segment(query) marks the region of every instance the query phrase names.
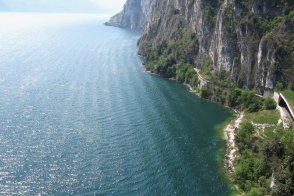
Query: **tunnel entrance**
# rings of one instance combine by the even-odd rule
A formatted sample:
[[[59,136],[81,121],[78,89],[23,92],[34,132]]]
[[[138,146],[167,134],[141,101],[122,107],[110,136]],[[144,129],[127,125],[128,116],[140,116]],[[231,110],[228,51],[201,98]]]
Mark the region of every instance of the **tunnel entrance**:
[[[278,105],[286,110],[284,111],[287,111],[288,115],[293,119],[293,116],[291,115],[291,111],[286,102],[281,95],[279,101]]]

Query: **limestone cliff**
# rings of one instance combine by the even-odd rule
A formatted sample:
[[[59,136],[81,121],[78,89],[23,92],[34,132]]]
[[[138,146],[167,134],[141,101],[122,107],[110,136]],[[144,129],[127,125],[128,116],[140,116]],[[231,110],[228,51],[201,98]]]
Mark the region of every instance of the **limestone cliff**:
[[[224,72],[229,75],[232,80],[240,86],[250,89],[255,88],[259,93],[263,93],[267,89],[273,89],[277,81],[281,81],[286,83],[294,82],[294,2],[293,0],[172,0],[128,0],[122,12],[111,18],[110,23],[115,26],[124,27],[143,30],[143,34],[139,41],[139,52],[146,60],[155,64],[153,71],[163,74],[170,71],[167,75],[171,76],[176,73],[172,68],[174,64],[181,62],[190,63],[200,69],[208,64],[207,61],[211,63],[215,72]]]

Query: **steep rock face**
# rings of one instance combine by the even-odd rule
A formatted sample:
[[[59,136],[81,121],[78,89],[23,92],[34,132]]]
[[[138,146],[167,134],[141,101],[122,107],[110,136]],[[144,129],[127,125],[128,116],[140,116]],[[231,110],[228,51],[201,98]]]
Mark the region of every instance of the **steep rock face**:
[[[147,25],[151,18],[152,14],[152,9],[150,9],[152,6],[153,1],[145,0],[128,0],[124,6],[123,10],[119,13],[111,18],[109,22],[111,25],[119,27],[135,29],[144,29]]]
[[[123,11],[114,16],[110,19],[110,24],[114,26],[121,27],[126,27],[134,29],[137,29],[143,27],[143,19],[145,16],[145,15],[142,11],[141,0],[130,0],[125,3]]]
[[[294,44],[294,20],[285,25],[282,25],[269,34],[265,35],[261,40],[258,48],[257,63],[257,73],[259,73],[259,77],[256,80],[256,87],[258,90],[265,89],[273,89],[275,81],[288,81],[293,82],[294,76]]]
[[[294,56],[293,51],[294,1],[290,0],[195,0],[128,0],[122,12],[112,18],[110,23],[115,26],[125,27],[145,30],[139,41],[139,53],[146,58],[146,61],[157,62],[163,54],[171,58],[171,63],[167,63],[165,69],[154,69],[157,70],[168,70],[168,66],[178,63],[179,60],[176,52],[168,50],[170,45],[174,46],[176,51],[179,40],[184,39],[183,30],[191,36],[198,43],[193,45],[194,49],[190,49],[186,52],[194,54],[180,60],[190,63],[199,68],[203,66],[208,59],[212,64],[215,71],[224,71],[230,76],[232,80],[246,88],[250,89],[255,88],[259,93],[263,93],[267,89],[273,89],[277,81],[290,82],[294,82],[293,71],[293,60]]]

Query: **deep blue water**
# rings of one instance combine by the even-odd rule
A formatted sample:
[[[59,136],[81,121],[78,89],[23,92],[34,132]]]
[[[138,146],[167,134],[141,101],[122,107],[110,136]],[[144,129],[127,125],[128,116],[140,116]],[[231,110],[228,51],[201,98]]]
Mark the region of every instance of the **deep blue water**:
[[[218,150],[225,145],[216,133],[215,126],[223,122],[231,114],[225,109],[217,105],[200,99],[190,93],[179,83],[144,73],[138,56],[136,43],[140,32],[103,26],[103,20],[94,15],[14,14],[0,14],[0,195],[81,195],[229,195],[228,183],[221,174],[216,157]]]

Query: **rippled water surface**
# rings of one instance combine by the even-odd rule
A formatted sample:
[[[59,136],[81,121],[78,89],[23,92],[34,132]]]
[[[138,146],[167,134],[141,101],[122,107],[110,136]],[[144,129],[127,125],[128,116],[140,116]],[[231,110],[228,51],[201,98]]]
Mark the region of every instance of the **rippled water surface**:
[[[136,54],[137,50],[136,42],[139,37],[139,32],[103,26],[99,16],[90,15],[0,14],[0,195],[33,195],[41,193],[45,195],[199,195],[228,195],[229,191],[227,182],[220,173],[216,159],[217,150],[224,146],[224,142],[217,136],[214,127],[222,122],[230,115],[228,111],[219,106],[202,100],[194,96],[178,83],[143,73],[140,60]]]

